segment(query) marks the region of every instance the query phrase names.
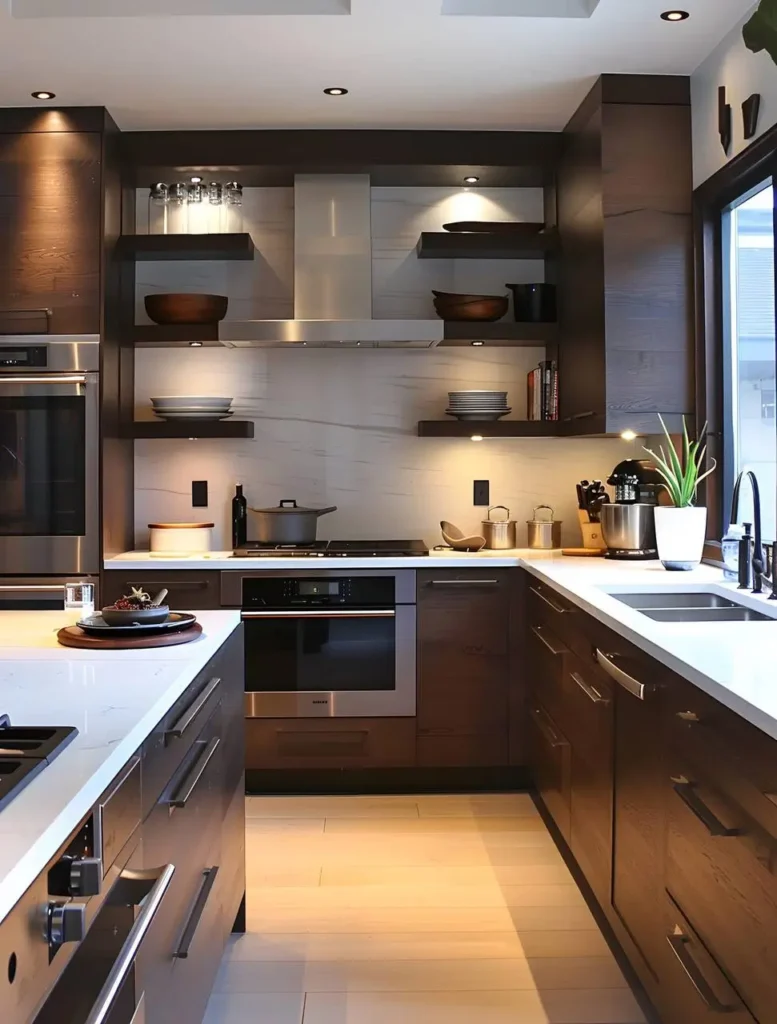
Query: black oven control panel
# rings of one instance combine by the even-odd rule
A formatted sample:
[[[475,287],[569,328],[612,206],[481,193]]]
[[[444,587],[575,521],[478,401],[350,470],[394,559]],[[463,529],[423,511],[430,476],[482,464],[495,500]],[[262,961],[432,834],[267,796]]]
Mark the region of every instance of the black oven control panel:
[[[0,347],[0,368],[47,368],[47,346],[21,346],[17,348]]]
[[[323,575],[319,577],[278,577],[244,578],[242,610],[310,608],[366,607],[391,608],[395,602],[395,577],[356,577]]]

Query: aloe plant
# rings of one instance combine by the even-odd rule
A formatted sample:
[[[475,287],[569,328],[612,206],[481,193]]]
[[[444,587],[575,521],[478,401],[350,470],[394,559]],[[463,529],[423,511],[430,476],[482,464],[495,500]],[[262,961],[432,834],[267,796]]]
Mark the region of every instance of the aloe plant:
[[[766,49],[773,61],[777,64],[777,0],[761,0],[757,10],[743,27],[743,39],[747,48],[756,53]]]
[[[653,459],[674,505],[679,508],[691,507],[695,505],[699,483],[715,471],[717,464],[712,458],[712,467],[702,472],[706,455],[706,444],[701,443],[707,432],[706,421],[698,439],[691,441],[688,434],[687,426],[683,416],[683,432],[682,459],[678,455],[664,420],[659,413],[659,419],[667,441],[668,454],[664,450],[663,444],[659,446],[660,455],[647,447],[643,448]]]

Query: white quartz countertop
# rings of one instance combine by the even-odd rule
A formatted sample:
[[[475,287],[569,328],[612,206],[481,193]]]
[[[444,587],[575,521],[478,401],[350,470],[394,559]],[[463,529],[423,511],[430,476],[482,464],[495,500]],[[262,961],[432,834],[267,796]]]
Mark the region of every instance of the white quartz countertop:
[[[206,554],[158,554],[147,551],[133,551],[124,553],[105,560],[104,569],[148,570],[197,569],[201,570],[284,569],[343,569],[346,565],[349,569],[410,568],[423,568],[442,567],[455,568],[470,567],[485,560],[495,566],[516,566],[521,555],[537,555],[542,557],[542,552],[531,552],[525,549],[512,549],[500,551],[482,551],[477,553],[455,552],[450,550],[430,551],[429,556],[411,557],[353,557],[235,558],[231,551],[213,551]]]
[[[196,613],[204,631],[198,640],[177,647],[131,651],[93,651],[64,648],[58,645],[55,632],[68,622],[61,611],[0,612],[0,712],[9,714],[13,724],[75,726],[79,735],[0,812],[0,921],[5,917],[120,770],[197,675],[239,625],[238,611],[205,611]]]

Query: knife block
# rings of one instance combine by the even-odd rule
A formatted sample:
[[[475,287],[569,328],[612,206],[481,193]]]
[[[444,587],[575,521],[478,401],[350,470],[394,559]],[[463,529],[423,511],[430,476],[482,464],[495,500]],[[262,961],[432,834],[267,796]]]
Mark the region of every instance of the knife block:
[[[587,510],[578,510],[578,517],[582,535],[584,548],[594,550],[605,550],[607,546],[604,540],[601,527],[601,523],[595,522],[591,522]]]

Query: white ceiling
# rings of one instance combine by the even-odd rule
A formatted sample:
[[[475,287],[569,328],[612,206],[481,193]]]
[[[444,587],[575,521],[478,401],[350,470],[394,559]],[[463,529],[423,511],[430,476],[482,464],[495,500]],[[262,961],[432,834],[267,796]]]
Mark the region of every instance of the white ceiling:
[[[345,0],[318,0],[336,15],[52,18],[39,16],[48,8],[82,10],[91,0],[16,0],[16,19],[9,0],[0,0],[0,106],[30,106],[33,89],[53,89],[62,105],[106,105],[122,129],[307,127],[520,129],[559,130],[599,72],[690,74],[753,4],[751,0],[680,0],[693,17],[679,25],[662,21],[658,14],[671,6],[671,0],[587,0],[591,17],[442,16],[443,0],[350,0],[350,15]],[[232,9],[278,10],[277,0],[223,0]],[[506,10],[506,0],[477,0],[476,10]],[[322,88],[337,85],[352,90],[343,98],[325,97]],[[474,7],[471,0],[444,0],[450,12]],[[140,4],[100,0],[114,10],[138,9]],[[315,9],[316,0],[288,0],[299,9]],[[573,15],[579,4],[545,2]],[[144,0],[142,10],[159,9],[159,2]],[[212,0],[196,0],[199,11],[212,6]]]

